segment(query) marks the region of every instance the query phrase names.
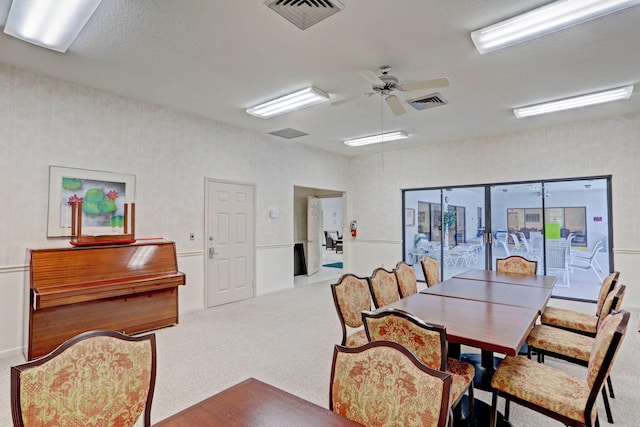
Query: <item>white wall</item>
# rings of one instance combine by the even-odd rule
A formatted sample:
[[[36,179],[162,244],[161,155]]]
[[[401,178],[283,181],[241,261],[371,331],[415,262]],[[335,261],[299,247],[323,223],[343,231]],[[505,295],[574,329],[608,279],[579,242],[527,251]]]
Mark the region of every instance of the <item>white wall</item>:
[[[187,285],[180,290],[180,309],[181,313],[202,309],[204,305],[204,177],[252,183],[256,183],[256,292],[263,293],[293,287],[293,185],[330,189],[343,189],[347,187],[343,176],[348,164],[347,158],[308,148],[294,142],[154,106],[34,74],[17,68],[0,65],[0,113],[3,135],[0,144],[0,179],[4,204],[0,224],[0,323],[11,326],[0,329],[0,351],[14,351],[22,345],[21,328],[17,334],[13,326],[22,324],[21,313],[25,306],[22,291],[27,249],[69,245],[68,239],[46,238],[49,166],[53,165],[136,174],[136,235],[140,237],[163,237],[176,242],[179,268],[186,274]],[[269,209],[280,209],[280,217],[273,219],[268,216]],[[191,232],[195,233],[195,241],[188,240]]]
[[[347,203],[348,216],[359,220],[358,240],[367,243],[367,252],[371,258],[392,265],[398,261],[390,258],[389,243],[401,235],[401,192],[403,188],[427,188],[530,180],[612,175],[613,222],[614,234],[614,266],[621,271],[621,281],[628,285],[625,305],[640,307],[640,216],[635,215],[640,197],[640,170],[637,165],[640,160],[640,115],[636,114],[558,126],[513,134],[477,138],[440,144],[425,143],[421,148],[363,155],[350,161],[348,181],[350,193]],[[370,165],[379,164],[384,160],[384,173]],[[344,269],[356,268],[347,261]],[[401,241],[397,241],[398,251],[401,252]],[[523,159],[516,162],[506,159]],[[449,160],[455,155],[455,163]]]

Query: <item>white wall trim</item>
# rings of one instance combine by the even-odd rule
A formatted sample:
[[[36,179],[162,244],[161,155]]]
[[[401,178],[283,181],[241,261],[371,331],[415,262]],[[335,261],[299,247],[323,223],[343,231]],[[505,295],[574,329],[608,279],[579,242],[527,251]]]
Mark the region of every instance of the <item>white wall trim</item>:
[[[614,254],[625,254],[640,255],[640,249],[619,248],[618,248],[614,248],[613,250]]]
[[[281,243],[283,244],[278,244],[260,245],[256,246],[256,249],[259,250],[278,249],[285,248],[293,248],[295,244]]]
[[[8,273],[25,272],[29,270],[29,266],[27,265],[17,265],[15,266],[0,266],[0,274],[4,273]]]
[[[175,255],[179,258],[184,257],[193,257],[204,256],[205,253],[204,250],[199,250],[195,251],[191,251],[179,252]]]

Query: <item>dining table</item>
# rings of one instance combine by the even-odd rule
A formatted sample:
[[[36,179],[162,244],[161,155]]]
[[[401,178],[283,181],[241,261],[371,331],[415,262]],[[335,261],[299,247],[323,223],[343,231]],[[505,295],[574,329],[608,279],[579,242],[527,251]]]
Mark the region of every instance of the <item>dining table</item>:
[[[300,426],[318,427],[335,426],[351,427],[360,425],[327,409],[268,384],[254,378],[249,378],[171,416],[153,425],[165,427],[190,427],[197,426],[226,427],[230,426],[239,427],[267,427]]]
[[[509,284],[527,286],[542,287],[552,289],[555,285],[557,280],[557,276],[541,275],[532,275],[512,273],[500,273],[494,270],[472,269],[453,275],[452,278],[456,278],[489,282],[505,283]]]
[[[487,270],[469,270],[378,309],[379,311],[391,308],[406,311],[429,323],[443,325],[446,329],[449,352],[449,357],[459,358],[473,364],[476,370],[475,387],[484,390],[491,390],[490,381],[500,359],[493,354],[517,355],[523,347],[527,337],[550,298],[556,278],[551,276],[495,273]],[[461,354],[461,345],[480,349],[480,354],[474,353]],[[476,420],[486,420],[486,414],[478,414],[478,410],[486,410],[486,405],[474,405],[476,409]],[[500,425],[509,425],[499,415]]]

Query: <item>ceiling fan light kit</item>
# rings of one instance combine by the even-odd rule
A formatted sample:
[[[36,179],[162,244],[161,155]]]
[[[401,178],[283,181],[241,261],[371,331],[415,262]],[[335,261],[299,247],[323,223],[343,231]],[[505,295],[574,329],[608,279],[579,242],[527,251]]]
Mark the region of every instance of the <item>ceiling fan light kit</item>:
[[[246,109],[247,113],[260,118],[269,118],[307,107],[313,105],[329,100],[329,95],[325,92],[313,86],[312,86],[275,99]]]
[[[640,4],[640,0],[558,0],[548,4],[489,26],[476,30],[471,33],[472,40],[480,54],[483,54],[504,48],[588,21],[626,8]]]
[[[523,107],[516,108],[513,110],[516,117],[520,118],[538,115],[598,104],[629,98],[633,91],[634,85],[627,85],[629,86],[620,87],[603,91],[586,94]]]
[[[409,137],[409,134],[404,131],[400,130],[396,131],[372,135],[364,137],[357,138],[345,140],[343,141],[345,145],[353,147],[392,141],[401,139],[405,139]]]
[[[9,12],[4,29],[5,33],[22,40],[45,48],[64,53],[75,39],[99,5],[102,0],[13,0]]]

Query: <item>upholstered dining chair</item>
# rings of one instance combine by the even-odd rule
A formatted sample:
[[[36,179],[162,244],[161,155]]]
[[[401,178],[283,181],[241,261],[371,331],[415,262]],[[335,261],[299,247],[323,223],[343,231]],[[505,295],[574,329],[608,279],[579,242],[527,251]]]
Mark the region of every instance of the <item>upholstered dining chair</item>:
[[[565,372],[531,360],[522,356],[507,356],[500,364],[493,375],[491,383],[493,390],[491,418],[490,426],[496,426],[497,396],[506,398],[504,417],[508,421],[510,400],[515,402],[559,421],[568,426],[593,426],[599,424],[596,404],[596,400],[610,371],[628,326],[629,313],[622,311],[606,317],[593,342],[588,364],[586,379],[577,378]]]
[[[421,260],[421,265],[425,278],[428,287],[433,286],[441,282],[438,261],[428,256]]]
[[[595,336],[597,329],[599,317],[606,298],[616,285],[619,279],[620,272],[615,272],[608,275],[603,281],[600,288],[597,302],[595,316],[585,313],[572,310],[553,307],[546,307],[540,318],[542,324],[564,329],[590,336]]]
[[[513,273],[520,274],[535,275],[537,270],[537,261],[533,261],[517,255],[513,255],[505,258],[496,259],[496,271],[499,273]]]
[[[434,369],[452,374],[452,386],[450,404],[450,408],[456,408],[461,401],[463,395],[467,391],[469,400],[469,418],[472,424],[474,419],[474,397],[473,380],[476,372],[472,364],[447,357],[447,344],[446,331],[443,326],[430,324],[402,310],[386,309],[377,313],[367,312],[362,313],[363,322],[369,341],[390,341],[399,343],[411,351],[426,365]]]
[[[345,274],[339,278],[337,283],[331,285],[331,289],[336,310],[341,324],[342,332],[342,338],[341,345],[345,345],[351,347],[359,346],[368,342],[366,334],[363,328],[361,312],[365,310],[372,310],[371,297],[367,278],[362,278],[352,274]],[[362,329],[349,333],[347,332],[358,328]]]
[[[379,267],[374,270],[372,274],[368,279],[371,295],[373,299],[374,306],[378,308],[399,300],[400,296],[398,286],[398,282],[395,273],[387,270],[382,267]]]
[[[531,358],[531,353],[536,351],[538,362],[543,362],[546,355],[561,359],[586,367],[588,364],[593,344],[595,338],[546,325],[539,324],[534,327],[527,338],[526,342],[529,350],[528,357]],[[611,291],[605,300],[599,319],[601,326],[605,318],[612,312],[620,311],[626,288],[625,285],[620,285]],[[602,395],[608,422],[613,424],[613,418],[605,387],[602,387]],[[606,379],[610,397],[615,398],[610,375]]]
[[[417,281],[413,267],[404,261],[399,261],[394,270],[395,275],[397,280],[399,293],[401,298],[404,298],[410,295],[417,293]]]
[[[40,426],[133,426],[144,411],[144,425],[149,427],[156,372],[156,348],[155,333],[137,337],[130,337],[114,331],[97,330],[80,334],[66,341],[48,355],[30,362],[11,368],[11,400],[14,425],[19,427]]]
[[[450,374],[431,369],[418,360],[415,355],[401,345],[392,342],[376,341],[354,348],[335,345],[330,382],[330,399],[329,408],[337,414],[366,426],[402,426],[417,425],[427,427],[442,427],[453,424],[448,405],[452,380]]]

